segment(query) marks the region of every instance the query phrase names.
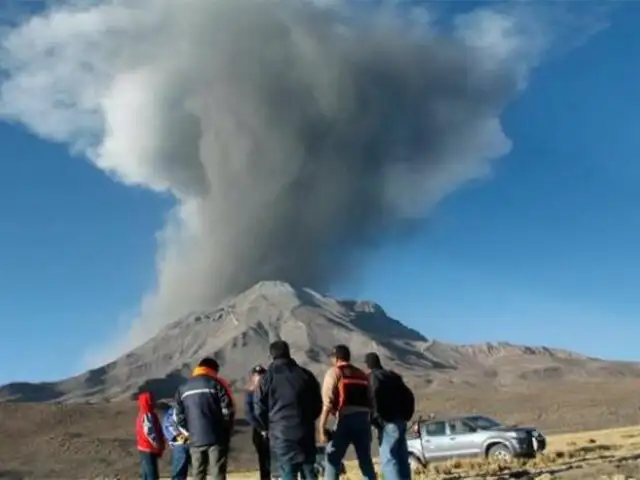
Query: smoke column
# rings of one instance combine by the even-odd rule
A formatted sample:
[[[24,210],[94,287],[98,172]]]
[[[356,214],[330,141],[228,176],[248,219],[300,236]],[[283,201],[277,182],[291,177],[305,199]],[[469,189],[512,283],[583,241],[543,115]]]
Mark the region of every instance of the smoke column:
[[[438,30],[423,7],[374,7],[364,2],[320,4],[305,0],[107,0],[88,2],[77,1],[52,8],[10,29],[3,38],[1,63],[4,73],[0,94],[0,111],[4,119],[21,122],[43,138],[65,143],[120,182],[173,194],[177,204],[162,234],[157,259],[157,284],[143,300],[139,315],[126,339],[108,352],[111,357],[148,338],[163,325],[190,311],[215,306],[220,300],[265,279],[276,279],[323,290],[356,266],[360,251],[409,218],[424,215],[437,201],[464,182],[488,173],[491,160],[505,154],[511,147],[500,126],[500,112],[523,85],[545,46],[546,33],[528,16],[484,9],[458,16],[446,33]]]

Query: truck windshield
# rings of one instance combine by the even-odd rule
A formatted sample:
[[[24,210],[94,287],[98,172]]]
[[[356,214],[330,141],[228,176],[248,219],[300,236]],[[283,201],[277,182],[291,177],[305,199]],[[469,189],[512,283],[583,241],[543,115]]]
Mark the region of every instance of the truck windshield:
[[[487,430],[500,427],[503,425],[501,423],[489,417],[483,416],[472,416],[465,419],[472,424],[477,428],[483,430]]]

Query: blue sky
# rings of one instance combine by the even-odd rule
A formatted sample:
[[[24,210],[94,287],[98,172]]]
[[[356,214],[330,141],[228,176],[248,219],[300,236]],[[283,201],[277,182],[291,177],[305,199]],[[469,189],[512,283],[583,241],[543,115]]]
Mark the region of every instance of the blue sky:
[[[639,62],[633,60],[640,47],[640,31],[637,26],[640,4],[627,1],[612,14],[612,25],[589,39],[582,47],[546,62],[534,72],[527,90],[511,105],[503,117],[505,130],[514,143],[512,153],[496,162],[492,177],[469,184],[442,202],[419,234],[402,244],[390,245],[373,255],[357,279],[335,288],[335,294],[374,299],[393,315],[430,337],[458,342],[499,340],[564,347],[608,358],[639,359],[636,340],[640,332],[640,296],[634,294],[640,278],[640,188],[640,115]],[[69,155],[64,147],[47,143],[12,125],[0,124],[0,144],[3,153],[0,165],[0,314],[3,330],[0,340],[0,383],[15,380],[48,380],[75,373],[88,344],[99,344],[101,338],[113,336],[123,317],[135,308],[154,280],[155,233],[162,227],[171,201],[148,191],[119,185],[89,163]]]

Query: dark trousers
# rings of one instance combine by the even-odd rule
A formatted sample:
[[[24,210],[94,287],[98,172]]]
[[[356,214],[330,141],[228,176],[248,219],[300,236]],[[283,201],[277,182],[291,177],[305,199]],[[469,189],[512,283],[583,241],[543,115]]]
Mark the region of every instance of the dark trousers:
[[[144,452],[140,451],[141,473],[141,480],[159,480],[158,456],[149,452]]]
[[[271,477],[271,462],[270,447],[268,437],[263,436],[260,431],[254,428],[252,432],[252,440],[258,459],[260,479],[265,480],[269,480]]]
[[[208,471],[213,480],[226,480],[227,473],[228,453],[228,445],[215,445],[213,446],[208,446],[190,447],[190,451],[192,466],[194,480],[206,480]]]
[[[281,480],[296,480],[300,479],[305,480],[317,480],[317,475],[314,461],[310,461],[308,462],[295,463],[287,462],[278,462]]]
[[[171,480],[187,480],[190,461],[189,447],[183,444],[173,445],[171,451]]]
[[[370,480],[376,480],[376,474],[372,459],[371,446],[372,438],[370,418],[369,412],[353,412],[340,417],[338,421],[331,440],[326,447],[325,480],[338,480],[341,470],[342,462],[349,446],[353,445],[355,450],[358,462],[363,479]]]

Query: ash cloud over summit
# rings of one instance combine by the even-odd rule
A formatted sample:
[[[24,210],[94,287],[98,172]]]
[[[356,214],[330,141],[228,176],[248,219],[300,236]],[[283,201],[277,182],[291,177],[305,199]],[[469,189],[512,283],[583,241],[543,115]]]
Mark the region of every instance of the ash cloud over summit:
[[[377,2],[313,2],[305,0],[123,0],[75,1],[57,4],[2,33],[0,113],[7,120],[20,122],[45,139],[68,144],[72,152],[86,157],[119,182],[172,194],[177,202],[158,243],[156,286],[143,299],[139,315],[126,339],[108,351],[111,358],[154,334],[161,326],[191,310],[206,309],[261,280],[275,279],[323,290],[357,266],[367,248],[408,219],[423,216],[440,199],[466,181],[487,174],[491,160],[508,153],[510,146],[499,121],[503,108],[524,87],[528,72],[537,64],[551,37],[533,10],[524,6],[484,8],[456,16],[450,28],[440,30],[429,11],[416,4],[411,8]]]

